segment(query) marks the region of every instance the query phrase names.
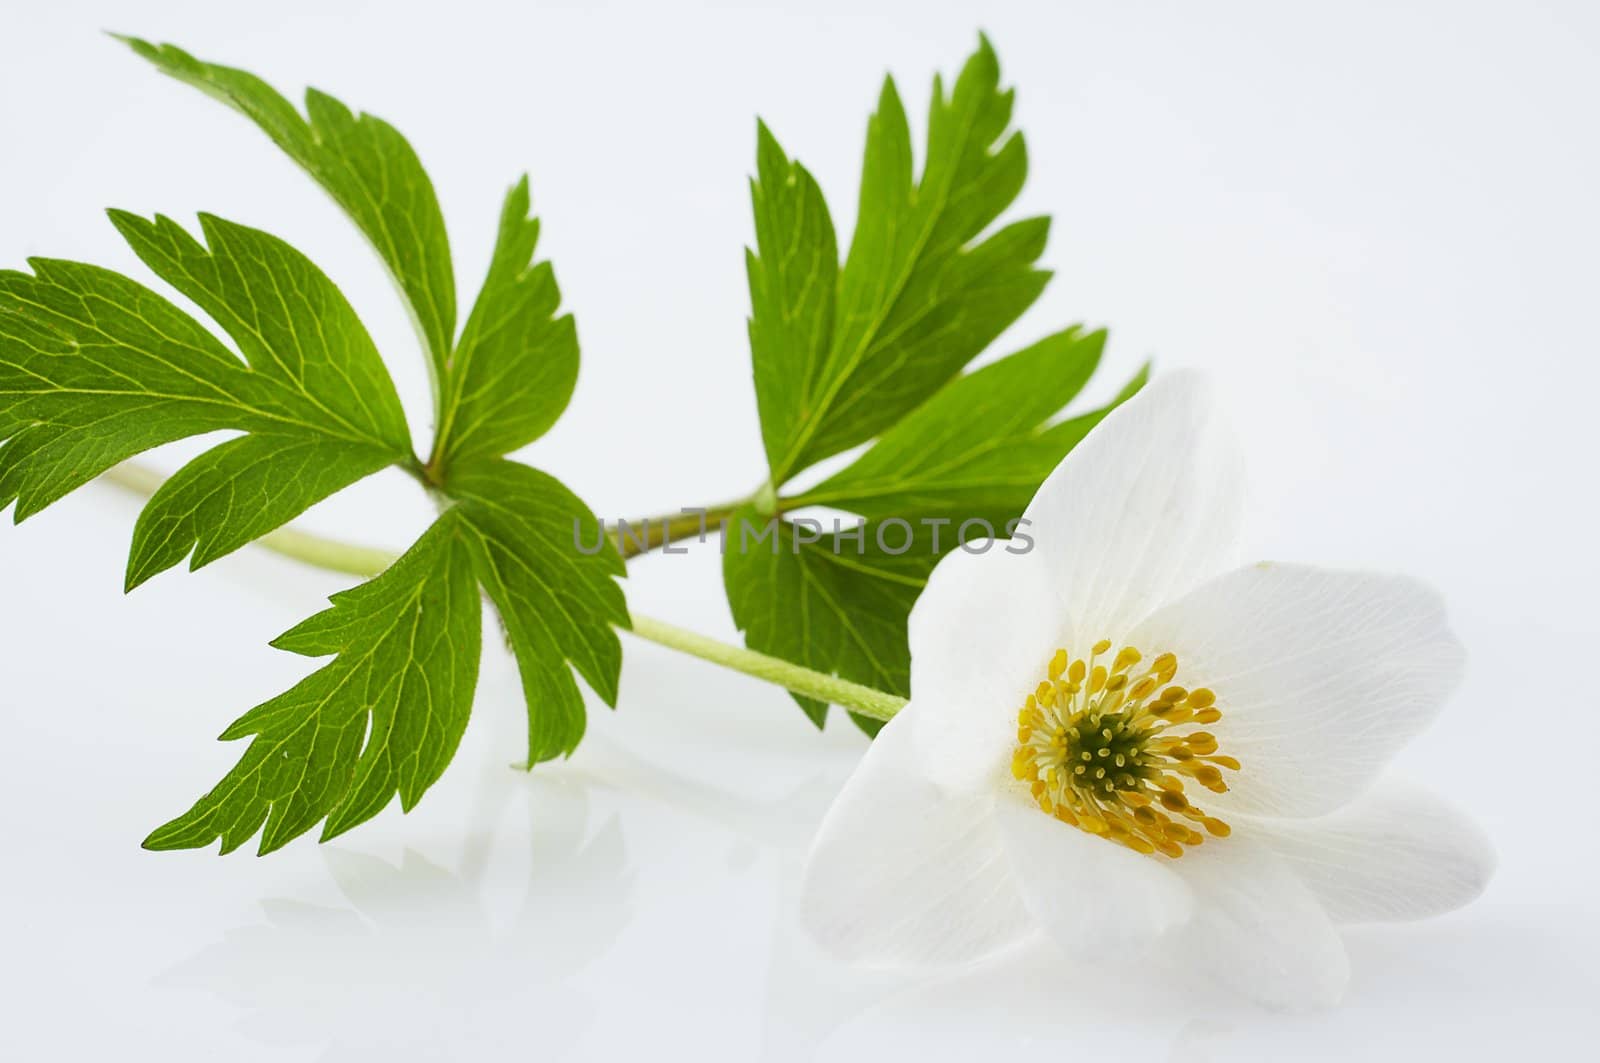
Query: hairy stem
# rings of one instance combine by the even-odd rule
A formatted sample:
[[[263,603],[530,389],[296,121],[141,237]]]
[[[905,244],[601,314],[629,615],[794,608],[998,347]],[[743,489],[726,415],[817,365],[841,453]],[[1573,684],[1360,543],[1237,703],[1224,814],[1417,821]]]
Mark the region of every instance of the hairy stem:
[[[794,693],[832,703],[873,719],[888,720],[906,703],[906,699],[711,638],[635,612],[631,615],[632,635],[782,687]],[[335,572],[364,577],[374,577],[386,569],[398,556],[388,551],[352,544],[284,527],[255,540],[254,544],[290,559]],[[145,498],[155,493],[164,481],[162,474],[133,463],[125,463],[103,474],[103,479]],[[630,553],[618,544],[625,557],[701,533],[702,512],[692,511],[679,517],[651,519],[649,527],[663,529],[659,541]],[[703,517],[708,527],[719,527],[741,505],[737,503],[706,510]],[[673,521],[685,522],[673,529]]]

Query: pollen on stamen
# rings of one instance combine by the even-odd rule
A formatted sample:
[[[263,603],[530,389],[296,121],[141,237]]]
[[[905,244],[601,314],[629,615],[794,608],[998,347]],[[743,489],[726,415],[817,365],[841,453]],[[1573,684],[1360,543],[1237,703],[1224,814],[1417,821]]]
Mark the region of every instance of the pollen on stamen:
[[[1018,742],[1011,771],[1043,811],[1064,823],[1143,853],[1178,858],[1188,848],[1231,835],[1230,825],[1193,804],[1186,789],[1191,784],[1218,794],[1229,790],[1222,771],[1239,771],[1239,760],[1218,752],[1221,742],[1213,732],[1198,729],[1223,719],[1215,692],[1207,687],[1186,688],[1172,683],[1179,670],[1178,656],[1166,651],[1149,659],[1136,647],[1122,645],[1108,665],[1099,662],[1114,643],[1101,638],[1084,658],[1058,648],[1045,663],[1042,679],[1017,713]]]

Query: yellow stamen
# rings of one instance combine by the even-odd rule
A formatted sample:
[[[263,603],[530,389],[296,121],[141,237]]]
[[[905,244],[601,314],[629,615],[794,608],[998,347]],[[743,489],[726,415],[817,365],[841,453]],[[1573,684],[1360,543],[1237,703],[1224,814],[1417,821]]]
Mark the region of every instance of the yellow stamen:
[[[1058,649],[1052,658],[1048,668],[1049,679],[1053,681],[1059,680],[1066,669],[1069,662],[1069,657],[1066,649]]]
[[[1219,736],[1194,726],[1216,724],[1224,718],[1214,690],[1170,685],[1180,666],[1175,653],[1160,653],[1141,668],[1146,656],[1133,646],[1123,646],[1107,666],[1095,660],[1111,650],[1112,640],[1100,639],[1086,658],[1073,658],[1065,648],[1056,650],[1045,664],[1044,677],[1017,714],[1018,744],[1012,759],[1012,773],[1028,790],[1040,809],[1068,825],[1112,840],[1141,853],[1178,858],[1187,847],[1230,836],[1230,825],[1192,804],[1185,789],[1191,782],[1216,794],[1229,790],[1221,769],[1239,770],[1239,760],[1219,753]]]

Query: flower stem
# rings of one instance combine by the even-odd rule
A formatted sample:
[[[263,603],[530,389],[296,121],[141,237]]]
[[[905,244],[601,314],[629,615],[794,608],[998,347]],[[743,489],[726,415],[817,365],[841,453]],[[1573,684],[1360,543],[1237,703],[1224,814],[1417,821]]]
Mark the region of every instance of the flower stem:
[[[631,632],[638,637],[788,689],[794,693],[823,700],[877,720],[887,720],[906,704],[906,699],[740,647],[734,646],[635,612],[631,615]],[[398,556],[389,551],[352,544],[283,527],[256,539],[253,544],[293,560],[331,571],[371,578],[384,571]],[[103,474],[103,479],[143,497],[153,495],[165,480],[158,472],[133,463],[124,463]],[[677,535],[669,528],[665,537],[646,549],[700,533],[702,515],[696,510],[679,518],[663,518],[659,526],[665,528],[680,518],[688,522]],[[737,503],[705,510],[705,522],[719,526],[741,505]]]
[[[885,722],[906,704],[906,699],[797,665],[781,659],[725,643],[634,612],[632,616],[632,633],[641,638],[783,687],[791,692],[842,706],[861,715]]]

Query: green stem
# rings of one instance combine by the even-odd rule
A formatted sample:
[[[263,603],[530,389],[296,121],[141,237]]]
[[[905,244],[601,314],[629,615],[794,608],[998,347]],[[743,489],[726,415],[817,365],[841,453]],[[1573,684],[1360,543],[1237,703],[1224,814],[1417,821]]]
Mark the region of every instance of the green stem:
[[[610,529],[610,534],[616,547],[624,559],[629,559],[678,541],[702,538],[720,529],[747,500],[739,500],[694,510],[624,522]]]
[[[874,719],[887,720],[906,704],[906,699],[737,646],[730,645],[653,618],[633,613],[631,632],[638,637],[788,689],[794,693],[833,703]],[[352,544],[284,527],[256,539],[254,544],[287,558],[335,572],[364,577],[376,576],[387,568],[398,556],[389,551]],[[154,494],[165,480],[158,472],[132,463],[125,463],[103,474],[104,479],[144,498]],[[706,522],[710,525],[714,513],[725,514],[715,523],[722,524],[740,505],[732,504],[707,511]],[[697,513],[684,516],[692,522],[692,532],[684,532],[679,539],[699,532],[701,518]],[[673,541],[670,535],[655,546]],[[666,518],[663,524],[670,525],[675,518]]]
[[[783,687],[791,692],[841,706],[877,720],[887,721],[906,704],[906,699],[797,665],[781,659],[725,643],[634,612],[632,616],[632,633],[638,637]]]

